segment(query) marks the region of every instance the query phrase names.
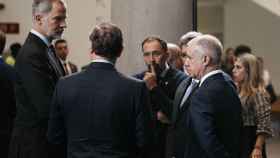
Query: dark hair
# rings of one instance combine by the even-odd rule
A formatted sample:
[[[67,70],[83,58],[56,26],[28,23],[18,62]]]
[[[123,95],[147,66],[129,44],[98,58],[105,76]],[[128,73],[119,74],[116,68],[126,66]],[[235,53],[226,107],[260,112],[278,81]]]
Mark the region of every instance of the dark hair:
[[[147,43],[154,41],[158,41],[161,47],[161,49],[165,51],[166,53],[167,49],[167,45],[166,41],[163,40],[158,37],[154,36],[150,36],[146,38],[145,38],[141,45],[142,47],[142,51],[144,51],[143,48],[144,44]]]
[[[5,47],[6,42],[6,38],[5,33],[0,30],[0,54],[2,54]]]
[[[251,54],[252,52],[251,48],[249,46],[242,44],[240,45],[235,48],[234,55],[237,57],[243,54],[247,53]]]
[[[95,27],[89,38],[91,42],[91,48],[97,55],[111,59],[113,59],[119,57],[121,52],[123,48],[123,39],[121,30],[116,25],[109,23],[101,23]]]
[[[59,39],[55,41],[54,45],[55,47],[59,44],[62,43],[66,43],[68,42],[64,39]]]
[[[14,43],[10,45],[11,56],[12,55],[15,59],[17,55],[22,46],[21,45],[20,43]]]

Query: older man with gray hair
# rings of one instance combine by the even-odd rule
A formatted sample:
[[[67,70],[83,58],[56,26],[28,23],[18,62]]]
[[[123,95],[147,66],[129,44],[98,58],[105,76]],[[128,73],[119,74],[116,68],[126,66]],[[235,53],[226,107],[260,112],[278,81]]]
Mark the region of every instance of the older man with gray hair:
[[[241,106],[240,101],[234,87],[226,80],[220,68],[221,58],[223,48],[221,42],[215,37],[211,35],[202,35],[195,38],[188,43],[188,47],[183,48],[183,52],[186,54],[185,67],[191,77],[199,81],[198,86],[193,86],[188,107],[186,107],[187,114],[186,115],[186,126],[188,130],[186,130],[186,146],[184,154],[184,157],[193,158],[239,158],[239,144],[241,124]]]
[[[65,73],[62,66],[57,57],[51,44],[53,39],[60,38],[66,26],[66,5],[63,0],[34,0],[32,6],[32,14],[33,26],[26,40],[17,57],[17,61],[15,65],[16,73],[17,75],[15,84],[17,105],[17,112],[14,124],[14,128],[11,141],[9,158],[45,158],[64,157],[56,152],[57,147],[51,146],[47,141],[46,135],[48,124],[50,103],[56,83],[60,77],[64,76]]]

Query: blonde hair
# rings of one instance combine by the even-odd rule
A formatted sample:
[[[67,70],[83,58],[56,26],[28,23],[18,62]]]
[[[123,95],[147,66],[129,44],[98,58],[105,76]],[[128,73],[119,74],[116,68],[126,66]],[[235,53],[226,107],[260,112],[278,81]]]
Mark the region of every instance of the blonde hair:
[[[259,61],[256,56],[255,56],[251,54],[247,53],[237,57],[245,68],[245,73],[244,80],[240,83],[239,88],[239,93],[241,100],[247,100],[251,98],[254,98],[257,94],[258,93],[263,93],[267,95],[265,88],[263,76],[263,67],[261,63]]]

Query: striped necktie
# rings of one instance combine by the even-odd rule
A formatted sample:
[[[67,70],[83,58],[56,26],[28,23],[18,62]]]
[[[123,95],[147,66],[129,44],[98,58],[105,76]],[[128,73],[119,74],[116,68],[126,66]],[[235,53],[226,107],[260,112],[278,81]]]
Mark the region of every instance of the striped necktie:
[[[180,107],[182,107],[187,99],[188,99],[190,95],[193,91],[193,90],[197,89],[196,88],[199,84],[200,83],[192,79],[191,83],[188,87],[180,104]]]
[[[57,76],[60,77],[64,76],[65,72],[64,74],[64,71],[61,66],[59,62],[60,62],[58,58],[56,56],[54,48],[52,45],[50,45],[48,51],[48,56],[51,64],[53,68],[54,69]]]

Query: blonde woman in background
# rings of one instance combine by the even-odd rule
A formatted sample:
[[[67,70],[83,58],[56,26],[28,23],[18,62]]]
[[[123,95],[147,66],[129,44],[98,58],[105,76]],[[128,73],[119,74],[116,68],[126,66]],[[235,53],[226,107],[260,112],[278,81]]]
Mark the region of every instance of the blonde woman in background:
[[[234,65],[233,74],[233,78],[237,85],[240,98],[241,99],[242,107],[243,126],[241,144],[241,158],[266,158],[265,147],[265,142],[266,138],[272,136],[271,117],[271,108],[269,98],[264,86],[264,82],[262,74],[263,72],[262,66],[258,62],[257,57],[251,54],[246,53],[238,57]]]

